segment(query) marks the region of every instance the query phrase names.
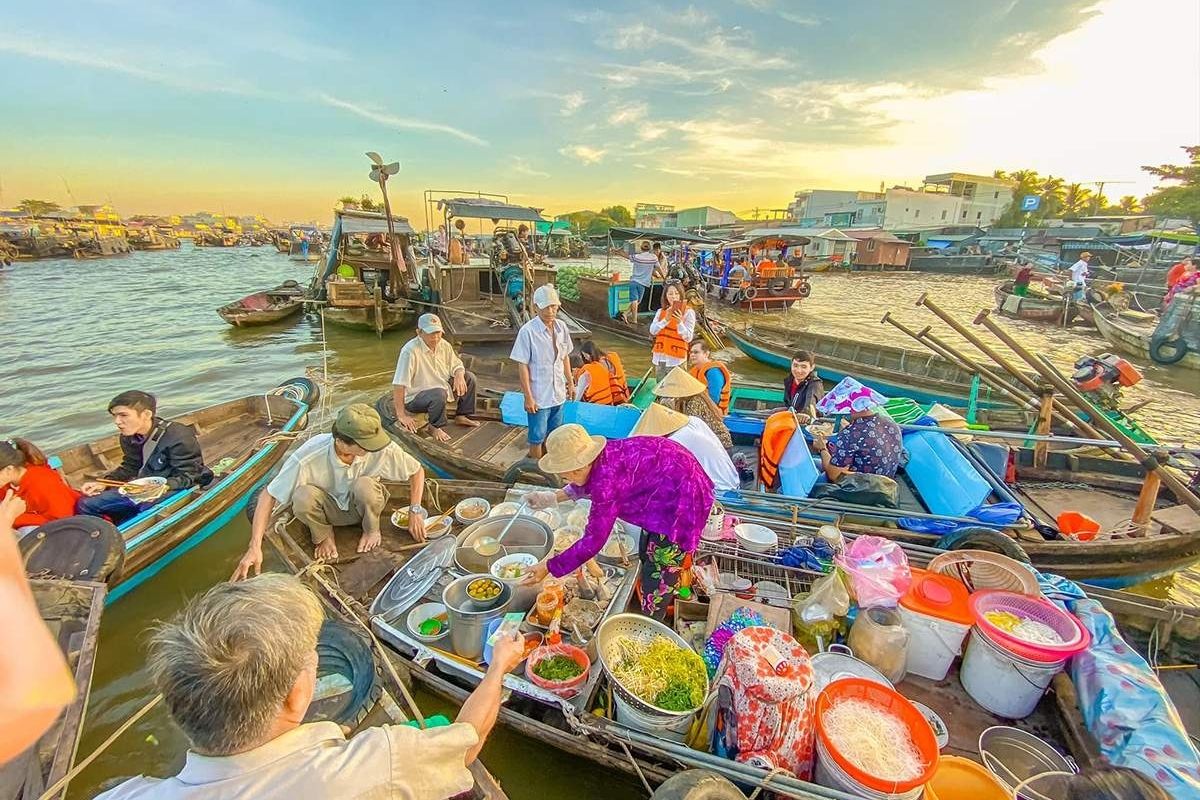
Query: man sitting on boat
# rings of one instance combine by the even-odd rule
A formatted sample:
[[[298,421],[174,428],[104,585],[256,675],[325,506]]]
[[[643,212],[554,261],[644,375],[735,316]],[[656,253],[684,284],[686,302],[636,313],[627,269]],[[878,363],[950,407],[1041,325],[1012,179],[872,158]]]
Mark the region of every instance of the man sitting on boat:
[[[668,602],[678,583],[684,562],[695,550],[714,501],[713,484],[695,457],[684,446],[664,438],[643,436],[610,441],[601,436],[590,436],[583,427],[572,422],[551,433],[547,441],[547,454],[538,461],[541,471],[561,476],[568,483],[564,490],[531,492],[525,497],[531,508],[548,508],[567,499],[591,498],[591,509],[583,537],[560,554],[534,566],[523,582],[537,585],[550,574],[559,577],[568,576],[602,551],[618,518],[643,528],[639,589],[643,613],[661,619],[665,618]]]
[[[537,287],[532,301],[536,315],[519,329],[510,356],[517,365],[528,418],[528,453],[531,458],[539,458],[543,452],[543,445],[549,433],[561,424],[562,409],[567,397],[575,395],[574,379],[569,360],[573,345],[567,325],[556,317],[561,304],[557,290],[550,284]]]
[[[231,580],[248,577],[251,569],[258,575],[262,561],[261,544],[276,506],[291,506],[293,515],[308,528],[314,547],[314,558],[332,560],[339,557],[333,532],[335,526],[362,525],[362,532],[356,552],[363,553],[375,549],[381,542],[380,517],[390,496],[381,481],[411,481],[410,533],[418,542],[424,540],[424,508],[420,505],[423,495],[425,472],[419,463],[387,435],[377,411],[367,404],[356,403],[341,409],[330,433],[312,436],[287,457],[275,478],[259,494],[252,521],[250,543]]]
[[[293,576],[270,573],[242,583],[219,584],[193,600],[175,618],[155,631],[148,648],[148,668],[175,724],[184,732],[191,746],[180,773],[165,779],[138,776],[99,796],[108,800],[162,800],[243,798],[293,800],[308,798],[440,798],[456,796],[475,786],[470,770],[497,719],[505,674],[521,661],[525,645],[519,636],[500,638],[493,647],[493,657],[479,687],[466,699],[453,724],[423,730],[405,725],[372,726],[348,739],[335,721],[303,722],[317,690],[318,638],[324,616],[319,598]]]
[[[446,407],[450,396],[457,398],[455,423],[468,427],[476,427],[480,424],[471,418],[476,411],[476,377],[465,366],[449,342],[444,339],[442,322],[436,314],[429,313],[419,316],[416,335],[401,350],[393,380],[393,395],[397,424],[414,433],[419,427],[412,414],[425,413],[434,439],[446,443],[451,439],[444,429],[448,422]]]
[[[902,431],[894,421],[881,411],[888,398],[848,376],[838,384],[816,404],[816,410],[823,415],[849,415],[850,423],[833,437],[813,436],[813,448],[820,456],[823,469],[829,481],[835,483],[849,473],[874,474],[894,478],[900,466],[903,452]]]
[[[582,364],[575,373],[575,388],[574,399],[604,405],[620,405],[629,401],[629,388],[626,374],[618,353],[602,351],[590,338],[579,346],[579,354]]]
[[[816,404],[824,396],[824,387],[819,375],[816,371],[814,354],[804,349],[795,353],[791,361],[789,373],[784,379],[784,399],[786,409],[796,412],[799,423],[807,423],[816,417]]]
[[[689,374],[705,385],[709,397],[719,409],[722,415],[728,415],[732,384],[731,374],[723,363],[712,359],[710,350],[704,339],[698,338],[691,342],[689,352]]]
[[[722,443],[701,419],[672,410],[658,403],[652,403],[643,412],[629,436],[660,436],[681,444],[694,456],[713,483],[715,491],[720,492],[738,490],[741,484],[738,471]]]
[[[119,442],[123,457],[121,464],[98,481],[86,481],[80,488],[85,496],[79,499],[75,509],[78,514],[107,517],[115,524],[120,525],[174,493],[210,483],[214,475],[204,464],[201,448],[195,432],[191,426],[162,419],[156,415],[157,402],[154,396],[146,392],[131,390],[120,394],[109,403],[108,410],[120,435]],[[115,486],[138,478],[164,478],[166,486],[160,491],[141,495],[141,499],[132,499]]]

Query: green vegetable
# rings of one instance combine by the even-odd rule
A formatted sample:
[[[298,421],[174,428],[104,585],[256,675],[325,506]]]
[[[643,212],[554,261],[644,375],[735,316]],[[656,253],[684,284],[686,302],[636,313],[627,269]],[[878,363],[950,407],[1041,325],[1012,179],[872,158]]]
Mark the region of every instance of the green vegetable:
[[[538,662],[533,668],[533,672],[540,677],[549,681],[564,681],[579,676],[584,672],[584,668],[574,659],[564,655],[553,655]]]
[[[669,686],[658,694],[652,703],[659,708],[671,711],[687,711],[695,708],[692,695],[692,689],[688,684],[679,682],[672,682]]]

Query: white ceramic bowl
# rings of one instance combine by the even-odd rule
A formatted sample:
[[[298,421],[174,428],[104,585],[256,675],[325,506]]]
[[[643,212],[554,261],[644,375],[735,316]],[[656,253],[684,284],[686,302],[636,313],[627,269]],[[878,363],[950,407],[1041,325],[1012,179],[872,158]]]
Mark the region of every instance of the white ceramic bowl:
[[[765,553],[775,549],[778,544],[778,537],[776,533],[765,526],[751,523],[743,523],[734,527],[734,534],[739,544],[746,549],[754,552]]]
[[[426,541],[439,538],[449,533],[453,524],[453,519],[448,513],[426,519],[425,528]]]
[[[515,502],[502,502],[491,508],[488,514],[489,517],[508,515],[515,515],[520,509],[520,504]]]
[[[770,605],[781,607],[790,607],[791,594],[786,587],[776,582],[768,580],[762,580],[753,585],[753,590],[757,601]]]
[[[532,567],[538,561],[537,557],[530,553],[512,553],[496,560],[492,565],[490,569],[492,576],[506,582],[519,582],[523,576],[512,578],[503,577],[501,573],[504,568],[514,564],[518,564],[526,568]]]
[[[745,593],[750,590],[752,584],[750,580],[732,573],[727,573],[723,572],[718,574],[718,585],[722,590],[738,593]]]
[[[454,513],[456,519],[464,525],[469,525],[487,517],[491,508],[490,502],[483,498],[477,497],[463,499],[455,506]],[[474,515],[469,515],[470,511],[475,511]]]
[[[553,530],[563,525],[564,521],[562,516],[556,509],[544,509],[531,512],[533,516],[542,521]]]
[[[571,526],[562,526],[553,531],[553,552],[558,553],[564,551],[584,536],[584,529]]]
[[[152,476],[151,477],[137,478],[129,481],[118,489],[118,494],[135,499],[144,497],[149,498],[155,498],[165,490],[167,479],[162,477]]]
[[[449,632],[450,622],[447,608],[444,604],[436,602],[426,602],[418,605],[411,610],[407,617],[407,626],[411,634],[419,640],[430,643],[439,641]],[[445,623],[438,634],[431,636],[420,634],[420,627],[422,623],[433,617],[445,617]]]

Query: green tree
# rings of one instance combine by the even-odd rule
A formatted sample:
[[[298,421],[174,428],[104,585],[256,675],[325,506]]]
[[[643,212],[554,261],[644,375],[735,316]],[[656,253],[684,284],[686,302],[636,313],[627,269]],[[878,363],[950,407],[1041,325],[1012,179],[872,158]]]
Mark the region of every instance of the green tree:
[[[559,220],[566,220],[571,226],[574,233],[579,234],[586,233],[591,220],[597,216],[596,212],[589,210],[582,210],[560,215],[555,219]]]
[[[1011,180],[1015,182],[1012,201],[995,223],[995,227],[1008,228],[1020,227],[1025,223],[1027,215],[1021,208],[1022,199],[1028,195],[1039,195],[1041,191],[1041,184],[1042,180],[1035,170],[1023,169],[1010,172],[1002,170],[996,170],[993,175],[998,178]],[[1035,218],[1040,219],[1040,212],[1027,213],[1029,220],[1032,225]]]
[[[40,216],[61,210],[60,204],[50,201],[31,199],[24,199],[17,205],[17,210],[31,216]]]
[[[365,211],[371,211],[382,210],[382,202],[378,203],[372,200],[370,196],[364,193],[358,202],[359,208]]]
[[[1189,163],[1184,165],[1165,164],[1156,166],[1143,166],[1142,169],[1164,181],[1176,184],[1160,187],[1143,199],[1142,204],[1148,212],[1163,216],[1187,219],[1196,233],[1200,235],[1200,145],[1182,147],[1188,156]],[[1200,245],[1195,249],[1200,253]]]
[[[1092,191],[1077,183],[1066,185],[1063,197],[1061,209],[1063,214],[1067,216],[1078,216],[1090,212],[1092,201]]]
[[[358,200],[351,196],[345,196],[338,198],[337,203],[344,209],[353,209],[358,207]]]
[[[589,222],[586,228],[586,234],[590,236],[607,234],[610,228],[615,227],[620,227],[615,220],[610,217],[599,214],[593,217]]]
[[[617,227],[631,227],[635,224],[635,219],[632,213],[623,205],[612,205],[601,209],[598,213],[603,217],[607,217],[613,221],[613,225]]]
[[[1118,208],[1121,214],[1130,215],[1138,213],[1140,209],[1140,205],[1136,197],[1132,195],[1128,195],[1120,198]]]
[[[1063,206],[1065,195],[1065,182],[1062,178],[1048,176],[1042,181],[1041,192],[1041,200],[1040,217],[1044,219],[1059,216]]]

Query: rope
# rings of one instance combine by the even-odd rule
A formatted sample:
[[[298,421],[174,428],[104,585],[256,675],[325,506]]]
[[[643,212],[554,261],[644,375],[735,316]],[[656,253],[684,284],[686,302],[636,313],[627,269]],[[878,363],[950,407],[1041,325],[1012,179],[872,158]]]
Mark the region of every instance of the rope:
[[[641,781],[648,795],[653,795],[654,791],[626,743],[623,739],[617,738],[616,741],[621,747],[629,761],[632,764],[637,775]]]
[[[762,791],[766,788],[772,777],[782,774],[790,774],[788,771],[780,767],[774,767],[764,776],[752,794],[746,800],[755,800]]]
[[[164,699],[162,694],[158,694],[130,717],[85,758],[78,762],[64,775],[39,796],[38,800],[49,800],[56,795],[59,791],[103,753],[112,743],[143,717],[160,702]]]

